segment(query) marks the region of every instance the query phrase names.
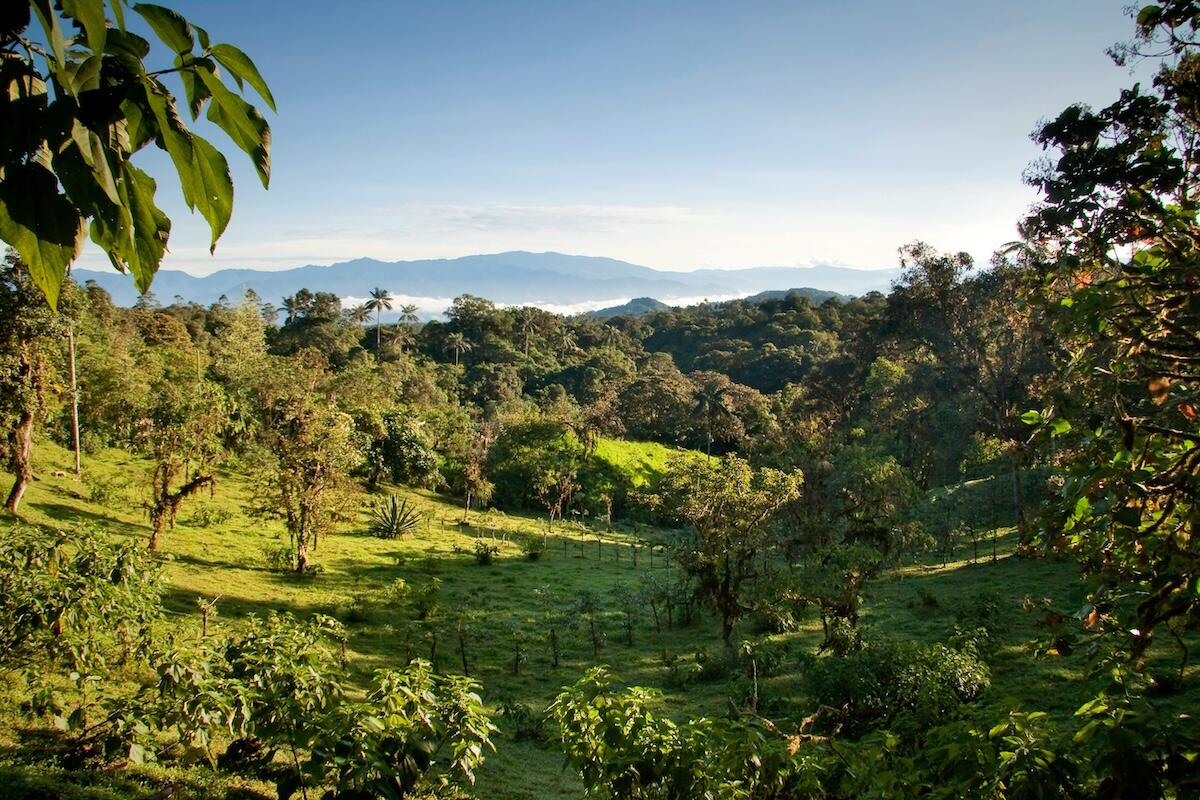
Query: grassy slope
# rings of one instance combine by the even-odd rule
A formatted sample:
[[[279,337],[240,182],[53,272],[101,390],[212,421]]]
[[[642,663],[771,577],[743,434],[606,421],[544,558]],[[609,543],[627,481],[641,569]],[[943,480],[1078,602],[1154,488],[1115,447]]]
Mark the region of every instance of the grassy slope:
[[[492,708],[508,697],[540,708],[595,662],[607,664],[625,681],[664,688],[663,711],[677,717],[720,714],[727,710],[724,681],[694,684],[685,690],[667,689],[661,655],[665,650],[690,661],[698,650],[719,648],[718,624],[707,618],[687,629],[656,633],[648,618],[640,623],[633,648],[624,645],[615,624],[609,624],[609,642],[595,660],[580,630],[567,634],[563,665],[551,668],[537,588],[556,594],[564,607],[585,590],[600,593],[640,580],[649,570],[648,551],[639,548],[636,568],[632,561],[637,539],[620,531],[602,536],[566,525],[551,535],[549,551],[537,562],[524,559],[515,540],[540,533],[545,524],[534,518],[492,513],[473,514],[471,527],[459,527],[456,505],[428,492],[402,491],[427,513],[427,522],[415,536],[390,543],[365,534],[365,517],[321,543],[315,558],[327,571],[316,579],[298,580],[266,570],[263,552],[281,545],[282,525],[250,518],[243,511],[251,489],[245,477],[226,472],[214,492],[183,508],[178,527],[163,542],[170,585],[166,600],[172,624],[184,635],[199,635],[198,598],[220,597],[215,629],[234,627],[248,614],[277,610],[344,614],[356,596],[375,597],[397,577],[418,584],[435,575],[442,580],[442,616],[449,621],[459,610],[476,609],[489,615],[471,642],[472,670]],[[992,661],[994,685],[982,701],[1002,707],[1039,707],[1069,713],[1085,695],[1083,657],[1033,659],[1033,641],[1044,637],[1042,599],[1066,614],[1080,607],[1084,595],[1070,564],[1003,557],[996,563],[911,566],[869,584],[864,628],[871,634],[929,641],[944,638],[958,620],[958,611],[974,607],[979,596],[992,596],[1005,623]],[[87,460],[89,475],[121,487],[104,506],[87,500],[88,490],[71,475],[54,477],[52,472],[69,470],[69,453],[42,443],[36,458],[42,479],[31,488],[22,512],[28,521],[60,526],[94,521],[121,535],[146,536],[145,516],[138,510],[146,465],[116,450]],[[555,751],[512,739],[505,731],[479,779],[478,795],[489,798],[580,797],[582,788]],[[349,664],[359,682],[378,667],[402,665],[409,653],[429,656],[429,641],[405,633],[412,625],[393,610],[377,607],[363,621],[350,624]],[[672,453],[665,447],[602,442],[598,451],[605,458],[638,459],[654,470]],[[803,701],[802,684],[793,665],[768,681],[763,691],[794,707]],[[441,671],[461,670],[450,622],[442,625],[436,660]],[[521,675],[513,675],[510,625],[518,626],[529,638],[529,658]],[[477,566],[469,553],[477,536],[494,538],[501,552],[493,566]],[[819,622],[809,618],[801,631],[781,637],[810,650],[819,642]],[[0,695],[0,724],[15,721],[14,697]],[[225,520],[205,526],[195,524],[199,509]],[[1024,597],[1034,600],[1039,610],[1021,611]],[[1002,555],[1011,549],[1011,534],[1001,539]],[[931,594],[937,605],[919,601]],[[654,569],[665,569],[659,555]]]
[[[693,452],[652,442],[631,442],[609,439],[599,439],[594,452],[596,458],[610,463],[633,477],[636,489],[646,485],[654,478],[663,474],[669,461],[682,455]]]

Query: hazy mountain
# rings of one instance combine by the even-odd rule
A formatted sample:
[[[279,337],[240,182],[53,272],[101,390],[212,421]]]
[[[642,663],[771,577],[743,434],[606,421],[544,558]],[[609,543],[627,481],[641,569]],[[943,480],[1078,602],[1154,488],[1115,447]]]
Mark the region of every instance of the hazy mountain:
[[[832,266],[792,267],[761,267],[727,270],[706,269],[689,272],[663,271],[606,258],[546,253],[513,252],[448,259],[392,262],[363,258],[322,267],[313,265],[278,271],[239,269],[222,270],[201,278],[173,270],[162,270],[156,276],[152,290],[161,303],[170,303],[177,296],[207,305],[224,296],[234,301],[251,288],[263,299],[276,304],[301,288],[335,293],[343,298],[364,299],[372,288],[379,286],[419,304],[425,310],[441,310],[452,297],[468,293],[504,304],[530,304],[563,311],[576,311],[621,304],[635,297],[652,297],[669,304],[731,299],[785,286],[808,286],[844,294],[859,294],[874,290],[887,291],[899,270],[861,270]],[[132,305],[138,297],[129,276],[79,269],[72,272],[78,282],[93,280],[110,292],[119,305]]]

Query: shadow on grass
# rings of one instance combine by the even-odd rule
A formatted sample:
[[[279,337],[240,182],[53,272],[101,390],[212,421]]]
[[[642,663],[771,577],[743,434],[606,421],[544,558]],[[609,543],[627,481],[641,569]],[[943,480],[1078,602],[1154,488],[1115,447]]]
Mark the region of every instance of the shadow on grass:
[[[143,527],[108,516],[82,510],[78,508],[60,503],[41,501],[31,501],[27,507],[48,517],[55,526],[69,526],[87,524],[99,526],[116,533],[134,536],[148,535],[148,531]]]

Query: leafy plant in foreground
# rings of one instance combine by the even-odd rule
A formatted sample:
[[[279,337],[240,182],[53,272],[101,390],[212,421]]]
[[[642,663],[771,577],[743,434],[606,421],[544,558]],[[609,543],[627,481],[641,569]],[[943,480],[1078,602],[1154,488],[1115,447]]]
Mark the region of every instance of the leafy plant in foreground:
[[[405,500],[399,500],[395,495],[391,495],[387,501],[372,509],[370,532],[378,538],[387,539],[394,539],[399,538],[416,530],[421,521],[421,514]]]

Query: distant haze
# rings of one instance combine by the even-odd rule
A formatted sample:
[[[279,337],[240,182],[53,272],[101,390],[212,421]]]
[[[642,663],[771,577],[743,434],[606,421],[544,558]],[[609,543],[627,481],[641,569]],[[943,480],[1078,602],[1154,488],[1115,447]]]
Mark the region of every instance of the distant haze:
[[[322,267],[313,265],[274,271],[231,269],[200,277],[173,270],[160,270],[151,289],[161,303],[170,304],[176,297],[207,305],[225,297],[234,303],[251,289],[264,301],[276,304],[302,288],[335,293],[349,305],[361,303],[375,287],[386,289],[394,296],[396,308],[405,303],[416,304],[423,318],[439,316],[456,296],[468,293],[505,305],[531,305],[566,314],[620,305],[634,298],[652,298],[674,306],[732,299],[771,290],[805,287],[852,295],[888,290],[899,269],[864,270],[828,265],[797,267],[750,267],[739,269],[709,269],[686,272],[664,271],[607,258],[546,253],[512,252],[439,260],[385,262],[363,258]],[[114,273],[79,269],[72,271],[78,283],[93,280],[110,292],[118,305],[133,305],[138,296],[130,277]]]

